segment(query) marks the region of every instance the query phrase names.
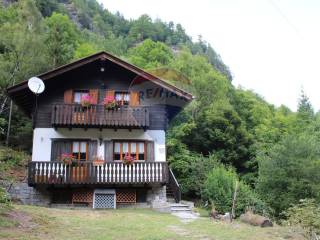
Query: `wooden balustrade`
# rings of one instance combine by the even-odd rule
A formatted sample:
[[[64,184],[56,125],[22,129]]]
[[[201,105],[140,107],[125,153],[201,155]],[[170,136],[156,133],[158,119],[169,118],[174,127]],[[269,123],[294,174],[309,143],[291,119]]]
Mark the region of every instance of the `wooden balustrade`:
[[[121,107],[115,110],[108,110],[102,105],[92,105],[88,107],[83,107],[78,104],[57,104],[52,107],[52,115],[51,122],[54,127],[94,127],[101,128],[105,127],[116,128],[143,128],[145,129],[149,127],[149,113],[147,108],[141,107]]]
[[[70,184],[146,184],[150,183],[151,184],[156,183],[163,184],[167,183],[169,174],[168,167],[166,162],[137,162],[132,165],[126,165],[122,163],[113,162],[104,163],[100,165],[95,165],[90,161],[76,163],[75,165],[69,165],[59,162],[50,162],[46,161],[40,162],[30,162],[29,165],[28,179],[29,185],[46,184],[55,184],[59,185]]]

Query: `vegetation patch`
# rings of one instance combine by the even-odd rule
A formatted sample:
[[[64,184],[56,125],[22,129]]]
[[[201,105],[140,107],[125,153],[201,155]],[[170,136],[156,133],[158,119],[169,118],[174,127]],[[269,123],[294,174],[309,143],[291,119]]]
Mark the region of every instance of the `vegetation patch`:
[[[187,223],[183,223],[176,217],[170,214],[159,213],[148,209],[129,209],[107,210],[80,210],[58,209],[29,206],[14,205],[15,220],[21,227],[0,227],[0,239],[41,239],[45,238],[50,239],[86,239],[90,240],[111,239],[139,239],[148,240],[152,239],[161,240],[170,239],[185,240],[196,240],[200,239],[205,240],[254,240],[259,239],[264,240],[283,239],[283,238],[295,240],[304,239],[301,235],[292,231],[290,227],[283,227],[277,226],[271,229],[267,229],[250,226],[237,222],[230,224],[212,221],[208,217],[196,219],[195,221]],[[22,225],[27,219],[32,225]]]

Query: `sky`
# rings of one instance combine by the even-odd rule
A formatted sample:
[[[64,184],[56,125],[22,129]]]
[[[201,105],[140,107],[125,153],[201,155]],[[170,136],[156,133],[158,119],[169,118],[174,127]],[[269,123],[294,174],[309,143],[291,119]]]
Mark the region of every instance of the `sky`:
[[[225,64],[229,66],[234,77],[233,84],[243,88],[253,90],[262,96],[269,102],[277,106],[283,104],[295,111],[302,88],[310,100],[317,112],[320,108],[320,98],[319,94],[320,86],[320,0],[196,0],[191,1],[181,0],[163,0],[159,1],[149,0],[98,0],[105,8],[114,13],[118,11],[128,19],[135,19],[143,14],[147,14],[154,19],[159,18],[167,22],[171,21],[182,24],[187,33],[195,40],[201,35],[221,56]]]

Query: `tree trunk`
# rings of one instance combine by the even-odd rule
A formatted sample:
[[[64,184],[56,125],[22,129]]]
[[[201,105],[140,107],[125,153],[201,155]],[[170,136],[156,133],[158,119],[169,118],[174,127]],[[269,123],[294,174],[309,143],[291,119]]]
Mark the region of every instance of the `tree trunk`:
[[[248,211],[240,216],[240,221],[241,221],[248,224],[255,226],[266,227],[272,227],[273,225],[273,224],[270,219],[267,218],[256,214],[251,213],[253,212]]]

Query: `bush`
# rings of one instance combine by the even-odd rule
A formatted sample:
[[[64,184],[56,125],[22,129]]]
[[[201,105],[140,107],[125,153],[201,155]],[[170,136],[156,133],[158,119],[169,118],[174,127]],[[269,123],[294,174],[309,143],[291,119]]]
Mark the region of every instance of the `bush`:
[[[302,227],[304,229],[306,237],[310,239],[319,239],[320,237],[320,205],[315,202],[315,200],[311,199],[303,199],[305,200],[300,200],[300,203],[292,206],[285,213],[285,217],[286,215],[287,219],[286,223],[293,225]]]
[[[3,178],[5,178],[6,172],[7,172],[11,169],[24,166],[28,161],[30,158],[30,156],[25,153],[21,151],[17,151],[10,148],[2,147],[0,147],[0,176]]]
[[[0,209],[6,209],[10,207],[10,199],[5,189],[1,187],[0,188]]]
[[[1,148],[0,149],[0,163],[12,166],[23,166],[27,161],[30,157],[25,152],[13,150],[14,149],[8,148],[3,147]]]
[[[191,199],[200,199],[201,195],[201,190],[204,183],[207,175],[211,169],[218,165],[218,159],[213,155],[209,155],[208,157],[202,156],[204,155],[194,153],[188,150],[186,146],[177,140],[175,139],[169,139],[167,144],[168,146],[168,161],[181,187],[182,193],[184,198]]]
[[[235,184],[238,179],[237,175],[233,169],[222,166],[218,166],[213,169],[208,175],[203,188],[202,195],[203,199],[212,202],[216,210],[221,213],[231,212],[233,195],[234,194]],[[251,188],[243,182],[239,182],[235,213],[237,217],[242,213],[249,207],[259,213],[263,213],[265,209],[266,211],[265,205],[262,200],[260,200],[257,194],[255,194]]]
[[[295,135],[285,138],[283,141],[276,145],[266,154],[259,156],[259,176],[257,188],[264,201],[269,204],[269,206],[273,208],[277,217],[291,205],[299,203],[299,199],[310,198],[320,200],[320,186],[319,182],[320,176],[320,149],[319,142],[315,137],[308,135]]]

